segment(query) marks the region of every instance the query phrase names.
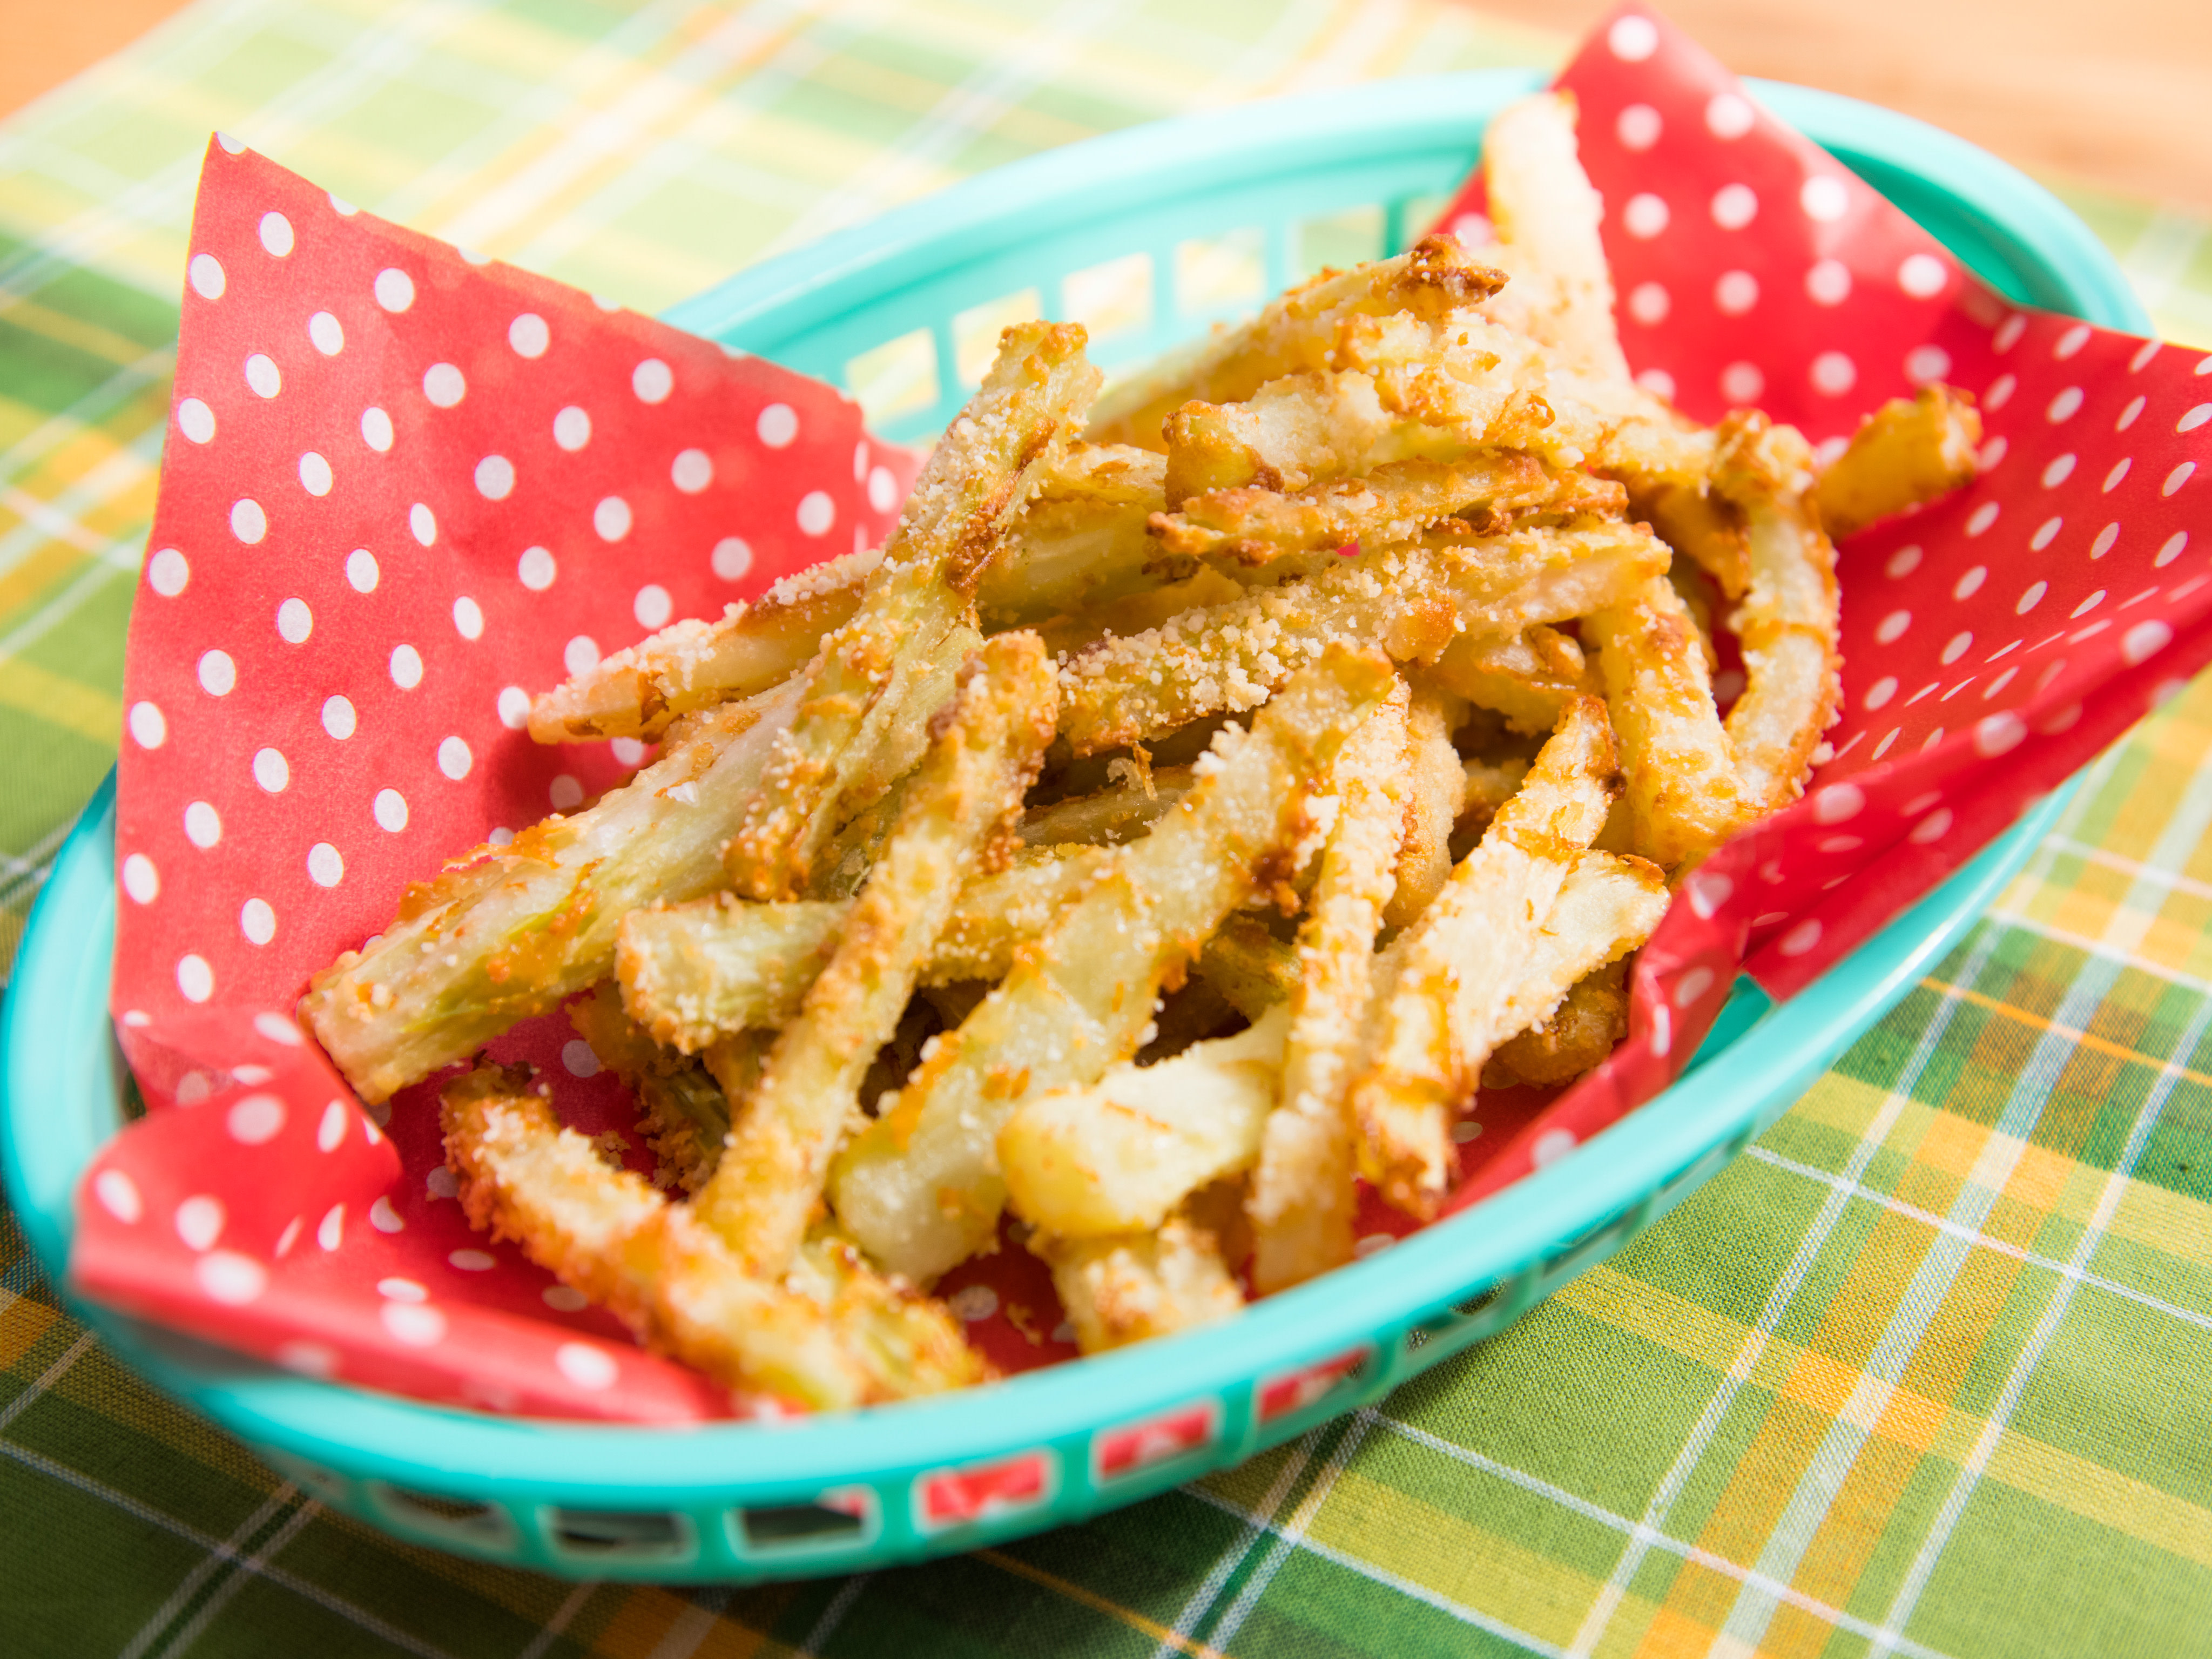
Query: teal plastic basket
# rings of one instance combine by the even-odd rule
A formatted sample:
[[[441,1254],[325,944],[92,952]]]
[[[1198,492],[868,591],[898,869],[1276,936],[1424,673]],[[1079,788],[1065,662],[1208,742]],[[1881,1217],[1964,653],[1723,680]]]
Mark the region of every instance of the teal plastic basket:
[[[766,1427],[745,1423],[665,1431],[482,1416],[289,1376],[88,1306],[74,1310],[141,1374],[231,1431],[321,1500],[408,1540],[571,1577],[735,1582],[877,1568],[1006,1539],[1128,1503],[1300,1434],[1491,1334],[1643,1231],[1732,1158],[1939,958],[2023,862],[2063,804],[2055,796],[1814,985],[1779,1007],[1742,981],[1689,1072],[1664,1094],[1586,1146],[1468,1212],[1212,1328],[944,1398]],[[940,427],[963,400],[963,331],[989,330],[1026,295],[1048,315],[1066,315],[1119,272],[1129,325],[1099,340],[1107,363],[1146,356],[1204,327],[1231,299],[1191,288],[1192,273],[1239,263],[1269,290],[1294,276],[1317,236],[1340,258],[1396,248],[1474,161],[1489,113],[1538,83],[1530,74],[1492,73],[1382,84],[1165,124],[1096,140],[1005,168],[747,272],[670,313],[680,325],[835,380],[853,363],[909,365],[886,434],[915,436]],[[33,915],[0,1026],[0,1139],[9,1197],[39,1261],[61,1280],[80,1172],[122,1122],[123,1075],[106,1010],[115,935],[112,781],[87,809]],[[2122,328],[2148,327],[2117,267],[2076,218],[2022,175],[1953,137],[1864,104],[1789,87],[1758,85],[1759,98],[1885,191],[2009,296]]]

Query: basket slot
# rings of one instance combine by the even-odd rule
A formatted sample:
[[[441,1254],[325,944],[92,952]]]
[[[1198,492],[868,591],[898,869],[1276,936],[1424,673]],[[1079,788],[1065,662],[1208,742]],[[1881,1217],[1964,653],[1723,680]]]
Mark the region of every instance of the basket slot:
[[[1140,252],[1109,259],[1067,273],[1059,281],[1055,314],[1063,319],[1083,324],[1095,344],[1116,341],[1122,336],[1151,332],[1157,313],[1154,288],[1155,262],[1150,254]]]
[[[841,380],[861,406],[869,428],[875,430],[928,416],[941,400],[939,357],[935,337],[929,328],[915,328],[847,360]]]
[[[1380,204],[1369,204],[1299,220],[1294,229],[1296,249],[1291,279],[1297,282],[1310,278],[1326,268],[1343,269],[1381,257],[1385,247],[1385,211]]]
[[[1188,238],[1177,243],[1175,252],[1175,316],[1185,322],[1231,316],[1256,309],[1270,291],[1270,238],[1266,228],[1253,226],[1236,228],[1220,235]]]
[[[556,1552],[605,1563],[645,1561],[671,1563],[688,1559],[695,1552],[694,1534],[688,1518],[672,1511],[600,1511],[555,1507],[544,1511],[547,1529]]]
[[[957,381],[964,392],[977,387],[995,358],[1001,333],[1008,326],[1042,316],[1039,289],[1031,285],[960,311],[951,320]]]
[[[425,1540],[465,1547],[474,1553],[513,1557],[520,1553],[520,1536],[514,1519],[504,1509],[484,1501],[460,1498],[372,1481],[365,1486],[374,1508],[404,1533]]]

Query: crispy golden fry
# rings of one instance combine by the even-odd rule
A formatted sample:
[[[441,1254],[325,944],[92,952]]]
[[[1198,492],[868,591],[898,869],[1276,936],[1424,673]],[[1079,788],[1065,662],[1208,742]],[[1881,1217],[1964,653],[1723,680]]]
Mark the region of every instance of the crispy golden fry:
[[[1268,383],[1243,403],[1220,404],[1194,401],[1176,410],[1164,425],[1167,455],[1164,493],[1167,512],[1180,512],[1188,502],[1212,492],[1249,489],[1290,492],[1413,460],[1453,461],[1466,458],[1492,436],[1492,426],[1504,418],[1503,393],[1490,417],[1478,423],[1431,423],[1386,409],[1370,374],[1296,374]]]
[[[1705,652],[1695,626],[1671,580],[1654,577],[1627,603],[1599,610],[1583,621],[1583,639],[1595,647],[1621,762],[1631,819],[1631,845],[1636,852],[1669,870],[1707,856],[1753,816],[1738,780],[1732,748],[1714,703]]]
[[[483,847],[467,862],[409,890],[398,915],[368,951],[346,953],[313,980],[299,1006],[300,1017],[363,1099],[373,1103],[467,1054],[523,1018],[543,1013],[612,973],[617,928],[624,914],[658,897],[681,902],[722,885],[720,848],[751,800],[798,700],[794,686],[703,712],[674,731],[659,760],[586,811],[534,825],[505,848]]]
[[[1372,947],[1397,878],[1393,874],[1408,817],[1401,763],[1411,736],[1403,701],[1395,699],[1374,714],[1340,755],[1334,778],[1338,807],[1306,919],[1300,927],[1278,1106],[1265,1121],[1260,1161],[1245,1206],[1254,1237],[1252,1284],[1262,1295],[1294,1285],[1352,1258],[1353,1246],[1355,1129],[1346,1103],[1371,988]]]
[[[1019,830],[1024,842],[1031,848],[1077,845],[1117,846],[1146,832],[1157,819],[1172,809],[1188,792],[1194,780],[1189,767],[1153,769],[1142,782],[1124,782],[1108,789],[1031,809],[1025,813]]]
[[[1714,485],[1744,511],[1752,579],[1730,621],[1741,645],[1748,684],[1725,722],[1746,799],[1759,813],[1776,811],[1798,797],[1824,732],[1836,718],[1841,694],[1838,591],[1834,550],[1809,500],[1811,452],[1797,432],[1755,412],[1732,416],[1722,425],[1714,471]]]
[[[1466,822],[1480,813],[1485,824],[1519,791],[1528,775],[1530,763],[1516,757],[1498,761],[1474,758],[1463,762],[1464,792],[1462,822]]]
[[[854,618],[828,638],[805,674],[799,713],[726,857],[732,887],[750,898],[791,896],[838,822],[867,803],[851,797],[886,733],[933,714],[936,707],[913,708],[912,690],[941,654],[947,635],[972,617],[974,589],[1043,463],[1064,449],[1098,384],[1097,372],[1084,359],[1085,331],[1073,325],[1024,324],[1005,331],[998,359],[969,404],[932,453]],[[867,798],[890,785],[885,776]]]
[[[1511,730],[1530,735],[1553,731],[1568,702],[1577,696],[1599,694],[1601,687],[1577,641],[1547,625],[1539,624],[1513,635],[1467,634],[1455,640],[1425,671],[1430,680],[1474,706],[1504,714]]]
[[[710,1174],[729,1127],[730,1103],[716,1076],[700,1061],[660,1047],[624,1012],[618,987],[607,981],[568,1006],[568,1020],[603,1066],[629,1088],[640,1109],[641,1126],[657,1159],[656,1183],[664,1188],[681,1187],[686,1193],[696,1191]]]
[[[1594,698],[1571,705],[1558,732],[1540,753],[1522,791],[1498,814],[1477,848],[1458,865],[1444,891],[1405,937],[1401,969],[1380,1013],[1371,1067],[1354,1085],[1351,1102],[1362,1136],[1362,1171],[1393,1206],[1425,1219],[1434,1216],[1456,1161],[1449,1128],[1453,1114],[1473,1093],[1490,1051],[1515,1027],[1501,1028],[1507,1005],[1575,858],[1602,826],[1613,790],[1617,762],[1603,704]]]
[[[1577,980],[1551,1018],[1507,1040],[1494,1053],[1482,1076],[1485,1087],[1508,1087],[1521,1085],[1554,1088],[1571,1084],[1605,1060],[1626,1032],[1629,1001],[1626,983],[1626,960],[1624,957]]]
[[[1663,539],[1705,573],[1730,600],[1740,599],[1750,581],[1749,550],[1741,512],[1726,497],[1703,484],[1671,486],[1633,502],[1632,509],[1647,518]]]
[[[1197,1044],[1152,1066],[1118,1066],[1094,1084],[1033,1093],[1010,1116],[997,1136],[997,1157],[1015,1213],[1051,1235],[1067,1239],[1146,1231],[1160,1225],[1190,1194],[1218,1179],[1249,1168],[1259,1157],[1262,1128],[1276,1101],[1289,1012],[1279,1006],[1244,1032]]]
[[[1668,575],[1697,637],[1700,653],[1710,675],[1718,671],[1719,658],[1712,635],[1715,596],[1714,583],[1698,566],[1678,560],[1670,565]]]
[[[1927,504],[1974,481],[1983,425],[1971,395],[1945,386],[1929,385],[1910,400],[1893,399],[1863,422],[1844,451],[1820,476],[1815,492],[1820,518],[1832,539],[1840,540],[1877,521]]]
[[[1274,938],[1263,923],[1248,916],[1231,916],[1205,945],[1194,971],[1245,1018],[1256,1023],[1273,1007],[1286,1000],[1297,981],[1297,958],[1292,948]]]
[[[1194,559],[1176,556],[1147,535],[1147,520],[1164,506],[1164,460],[1158,453],[1127,446],[1075,443],[1039,468],[1033,492],[1008,531],[1003,551],[985,568],[975,594],[979,612],[994,628],[1030,624],[1152,590],[1195,574]]]
[[[1113,853],[1113,862],[1034,944],[1018,953],[1010,975],[956,1031],[942,1037],[896,1103],[848,1146],[832,1176],[832,1200],[839,1218],[879,1262],[920,1281],[964,1258],[992,1235],[1005,1195],[994,1152],[998,1129],[1030,1091],[1091,1083],[1139,1047],[1162,985],[1244,899],[1287,882],[1292,850],[1310,833],[1310,792],[1349,733],[1395,681],[1380,653],[1337,647],[1283,688],[1244,732],[1224,728],[1190,794],[1145,838]]]
[[[1434,661],[1462,633],[1510,636],[1533,623],[1565,620],[1611,602],[1668,564],[1666,546],[1636,526],[1602,522],[1595,526],[1462,538],[1433,532],[1415,546],[1376,549],[1309,579],[1177,618],[1163,628],[1126,640],[1109,640],[1065,665],[1061,732],[1079,756],[1146,739],[1217,712],[1254,708],[1331,641],[1377,643],[1398,661]]]
[[[1178,1218],[1152,1233],[1134,1233],[1079,1240],[1059,1240],[1038,1234],[1030,1247],[1050,1264],[1056,1289],[1084,1353],[1096,1353],[1229,1317],[1243,1307],[1243,1297],[1213,1233]]]
[[[1217,332],[1195,352],[1164,362],[1158,376],[1141,376],[1117,386],[1097,404],[1089,435],[1096,441],[1121,441],[1157,447],[1166,416],[1192,399],[1228,403],[1249,398],[1262,384],[1297,370],[1327,368],[1338,326],[1346,316],[1408,311],[1428,320],[1440,320],[1496,293],[1503,276],[1470,259],[1454,237],[1429,236],[1405,254],[1346,271],[1327,270],[1275,299],[1247,325]]]
[[[1404,828],[1395,872],[1395,888],[1383,912],[1384,925],[1397,930],[1411,925],[1443,888],[1453,866],[1448,846],[1452,829],[1463,807],[1466,778],[1451,735],[1467,714],[1465,702],[1449,692],[1426,686],[1410,702],[1402,762]]]
[[[1670,896],[1663,872],[1646,860],[1588,849],[1576,856],[1499,1015],[1497,1029],[1507,1038],[1534,1029],[1550,1018],[1579,981],[1640,947],[1657,927]]]
[[[1225,602],[1240,597],[1246,586],[1208,565],[1202,565],[1197,574],[1187,580],[1086,608],[1082,611],[1038,624],[1036,629],[1056,658],[1078,653],[1108,635],[1129,635],[1156,627],[1190,609]]]
[[[988,867],[992,842],[1006,839],[1053,734],[1056,702],[1054,672],[1033,634],[1000,635],[984,646],[957,696],[943,716],[897,823],[838,933],[838,945],[769,1052],[757,1087],[736,1112],[720,1167],[695,1200],[694,1211],[756,1276],[776,1276],[787,1268],[817,1207],[829,1164],[850,1122],[860,1117],[859,1086],[877,1051],[891,1036],[971,863]]]
[[[1483,167],[1490,216],[1504,244],[1518,256],[1507,292],[1524,330],[1559,349],[1571,362],[1591,374],[1626,381],[1630,376],[1614,326],[1614,292],[1599,231],[1602,206],[1577,158],[1575,100],[1571,94],[1546,92],[1516,101],[1493,117],[1484,136]]]
[[[459,1199],[472,1224],[519,1243],[531,1259],[621,1316],[647,1345],[733,1385],[824,1409],[927,1394],[981,1381],[989,1373],[945,1310],[884,1285],[855,1260],[844,1267],[851,1279],[874,1282],[844,1301],[865,1304],[858,1311],[748,1278],[714,1235],[636,1176],[606,1165],[586,1138],[562,1127],[526,1069],[482,1066],[443,1089],[441,1113],[449,1164],[460,1182]],[[893,1350],[879,1340],[884,1310],[896,1307],[909,1341]]]
[[[825,634],[846,623],[858,607],[863,584],[879,562],[880,552],[870,550],[847,555],[782,579],[754,603],[730,605],[719,623],[679,620],[632,647],[602,658],[595,666],[532,699],[529,732],[538,744],[558,744],[618,737],[658,739],[676,718],[730,699],[767,691],[806,665]]]

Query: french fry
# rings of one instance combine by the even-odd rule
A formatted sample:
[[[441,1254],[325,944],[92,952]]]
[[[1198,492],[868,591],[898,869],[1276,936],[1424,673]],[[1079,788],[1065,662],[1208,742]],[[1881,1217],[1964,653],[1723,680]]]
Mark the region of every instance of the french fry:
[[[1264,1122],[1260,1159],[1245,1205],[1254,1238],[1252,1283],[1262,1295],[1294,1285],[1350,1259],[1353,1249],[1355,1129],[1346,1103],[1372,986],[1372,946],[1397,878],[1393,874],[1409,817],[1401,764],[1411,735],[1403,700],[1395,700],[1376,711],[1340,753],[1334,776],[1338,812],[1326,846],[1308,915],[1300,927],[1277,1108]]]
[[[1662,489],[1646,500],[1635,500],[1633,509],[1646,517],[1661,537],[1705,573],[1730,601],[1740,599],[1750,582],[1750,554],[1741,512],[1732,502],[1702,483],[1696,485],[1675,485]]]
[[[1190,768],[1178,767],[1152,769],[1142,786],[1130,782],[1029,810],[1019,828],[1023,842],[1030,847],[1054,847],[1078,844],[1114,847],[1139,836],[1178,803],[1194,781]]]
[[[635,1097],[647,1143],[657,1157],[656,1183],[695,1193],[710,1175],[729,1129],[730,1103],[715,1074],[701,1061],[659,1046],[623,1010],[618,987],[606,981],[567,1009],[570,1024],[589,1046],[603,1066],[616,1074]]]
[[[1026,625],[1124,599],[1194,574],[1196,561],[1166,550],[1147,535],[1147,521],[1164,504],[1164,457],[1132,446],[1074,443],[1039,467],[1033,491],[1006,533],[1005,548],[983,570],[975,594],[980,614],[994,628]]]
[[[1583,622],[1583,639],[1595,647],[1620,754],[1631,822],[1631,844],[1638,853],[1669,870],[1707,856],[1753,816],[1738,780],[1733,749],[1714,704],[1703,642],[1672,581],[1657,576],[1625,604],[1601,608]]]
[[[1570,701],[1577,696],[1599,694],[1601,689],[1578,642],[1548,625],[1538,624],[1512,635],[1466,634],[1455,640],[1425,671],[1428,679],[1474,705],[1504,714],[1511,730],[1530,735],[1552,732]]]
[[[1557,1088],[1573,1082],[1605,1060],[1626,1032],[1629,1000],[1625,982],[1626,959],[1619,958],[1577,981],[1550,1018],[1506,1040],[1494,1053],[1482,1076],[1485,1087],[1508,1087],[1518,1085]]]
[[[1404,826],[1395,872],[1395,888],[1382,913],[1385,925],[1395,930],[1411,925],[1443,889],[1454,865],[1448,848],[1452,829],[1463,807],[1466,781],[1462,763],[1452,742],[1452,733],[1466,714],[1466,704],[1452,694],[1430,687],[1413,697],[1406,720],[1403,802]]]
[[[1190,1194],[1219,1178],[1249,1168],[1259,1157],[1262,1129],[1276,1100],[1289,1012],[1279,1006],[1243,1033],[1202,1042],[1149,1066],[1118,1066],[1094,1084],[1033,1093],[1011,1115],[997,1135],[997,1156],[1016,1214],[1052,1235],[1066,1240],[1148,1230],[1160,1225]]]
[[[398,914],[367,951],[348,951],[312,980],[299,1015],[363,1100],[374,1103],[471,1052],[523,1018],[546,1012],[612,973],[617,931],[625,913],[658,898],[678,902],[720,888],[724,880],[719,849],[751,801],[799,699],[794,685],[704,711],[672,732],[660,759],[581,813],[553,817],[409,890]]]
[[[1588,849],[1576,855],[1498,1018],[1502,1039],[1516,1038],[1550,1019],[1575,985],[1640,947],[1655,931],[1667,908],[1669,892],[1663,872],[1646,860]]]
[[[1535,762],[1521,792],[1496,816],[1479,846],[1455,868],[1443,892],[1406,936],[1401,970],[1380,1012],[1370,1069],[1354,1085],[1351,1104],[1360,1129],[1362,1171],[1391,1205],[1421,1219],[1432,1218],[1456,1162],[1449,1131],[1452,1115],[1473,1093],[1490,1051],[1510,1031],[1499,1027],[1524,963],[1577,854],[1601,828],[1613,791],[1617,763],[1603,702],[1586,698],[1573,705]]]
[[[1715,486],[1744,511],[1750,562],[1750,583],[1729,621],[1741,644],[1747,684],[1725,721],[1745,798],[1759,813],[1776,811],[1798,797],[1823,734],[1836,717],[1841,695],[1838,590],[1833,550],[1809,498],[1811,452],[1800,434],[1754,412],[1729,416],[1722,425],[1714,473]]]
[[[934,942],[949,918],[966,865],[988,861],[990,843],[1007,836],[1052,736],[1056,701],[1054,672],[1034,635],[1003,634],[985,645],[963,688],[944,716],[896,827],[838,933],[838,945],[768,1054],[757,1087],[734,1115],[724,1158],[694,1201],[695,1212],[757,1277],[781,1274],[805,1236],[833,1153],[859,1109],[858,1088],[876,1052],[890,1036]]]
[[[939,656],[947,635],[973,615],[975,587],[1044,461],[1063,449],[1099,384],[1097,372],[1084,359],[1085,331],[1074,325],[1024,324],[1006,331],[998,358],[975,396],[933,452],[852,620],[827,638],[805,674],[799,712],[726,857],[732,886],[749,897],[790,897],[836,823],[890,785],[884,777],[863,799],[853,798],[886,732],[927,720],[936,707],[914,708],[911,690]]]
[[[1298,370],[1327,368],[1338,326],[1346,316],[1408,311],[1427,320],[1440,320],[1490,297],[1504,280],[1500,274],[1473,261],[1454,237],[1432,234],[1401,256],[1344,271],[1327,270],[1271,301],[1248,324],[1217,333],[1194,353],[1163,363],[1160,375],[1134,378],[1109,392],[1094,410],[1090,438],[1158,447],[1164,422],[1173,411],[1194,399],[1220,403],[1248,399],[1265,383]]]
[[[1054,1285],[1084,1353],[1100,1352],[1229,1317],[1244,1304],[1242,1292],[1224,1261],[1215,1234],[1178,1218],[1150,1234],[1141,1232],[1078,1240],[1060,1240],[1039,1234],[1030,1247],[1052,1267]]]
[[[1977,476],[1983,423],[1970,395],[1947,386],[1925,385],[1911,400],[1892,399],[1863,422],[1843,453],[1821,473],[1815,493],[1820,520],[1832,539],[1840,540],[1877,521],[1922,506],[1972,482]]]
[[[1283,688],[1245,732],[1224,729],[1191,793],[1143,839],[1113,853],[1113,862],[1033,945],[1018,952],[1010,975],[955,1032],[945,1035],[894,1105],[849,1143],[832,1174],[832,1202],[842,1221],[880,1263],[919,1281],[933,1278],[979,1248],[994,1228],[1006,1192],[994,1150],[999,1127],[1031,1091],[1091,1083],[1139,1048],[1159,990],[1241,902],[1287,882],[1290,851],[1310,833],[1309,793],[1346,737],[1395,680],[1380,653],[1336,647]]]
[[[1431,535],[1414,546],[1379,548],[1301,582],[1253,592],[1240,600],[1186,616],[1133,639],[1106,641],[1064,665],[1061,731],[1079,756],[1146,739],[1212,714],[1253,708],[1330,642],[1376,642],[1397,661],[1434,661],[1461,634],[1515,635],[1530,624],[1582,616],[1664,569],[1669,556],[1664,544],[1634,526],[1604,523],[1571,529],[1518,531],[1496,538]]]
[[[1194,971],[1242,1016],[1255,1023],[1289,996],[1298,980],[1297,957],[1292,948],[1272,936],[1264,923],[1248,916],[1232,916],[1208,939],[1197,961]]]
[[[836,1408],[939,1391],[981,1380],[988,1372],[947,1313],[915,1297],[908,1304],[915,1324],[935,1327],[933,1339],[889,1355],[812,1297],[747,1277],[712,1233],[640,1177],[602,1163],[589,1139],[562,1126],[526,1069],[481,1066],[443,1088],[441,1109],[449,1164],[459,1179],[460,1203],[473,1225],[519,1243],[531,1259],[625,1320],[647,1344],[735,1387],[768,1393],[817,1408]],[[900,1295],[878,1281],[877,1307]]]
[[[1570,362],[1589,374],[1626,381],[1630,377],[1614,325],[1613,283],[1598,231],[1602,205],[1577,159],[1575,100],[1571,94],[1546,92],[1517,100],[1494,116],[1484,135],[1483,167],[1490,216],[1505,246],[1518,255],[1508,291],[1528,333],[1559,348]],[[1522,298],[1531,288],[1539,290],[1533,302]]]

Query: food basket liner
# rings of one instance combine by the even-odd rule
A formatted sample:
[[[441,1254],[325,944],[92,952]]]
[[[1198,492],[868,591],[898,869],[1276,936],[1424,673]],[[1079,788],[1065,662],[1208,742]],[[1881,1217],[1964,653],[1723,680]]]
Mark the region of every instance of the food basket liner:
[[[441,1158],[433,1079],[366,1111],[290,1017],[307,975],[374,931],[443,859],[608,788],[641,759],[636,745],[537,746],[519,729],[524,696],[676,617],[707,616],[823,558],[879,544],[915,472],[914,455],[868,437],[856,406],[831,388],[376,219],[218,137],[203,168],[156,519],[131,629],[118,805],[116,1029],[149,1109],[99,1153],[81,1185],[70,1276],[81,1295],[293,1370],[430,1401],[535,1415],[669,1423],[765,1410],[631,1344],[615,1322],[465,1222]],[[2212,358],[2010,306],[1828,155],[1762,112],[1716,61],[1650,12],[1632,5],[1603,23],[1568,68],[1632,367],[1703,420],[1750,401],[1829,442],[1888,398],[1941,378],[1977,394],[1988,427],[1984,477],[1938,506],[1855,537],[1841,550],[1846,703],[1807,799],[1726,846],[1689,879],[1634,969],[1629,1036],[1608,1062],[1560,1096],[1485,1097],[1455,1211],[1573,1148],[1667,1085],[1696,1048],[1741,969],[1787,997],[1950,872],[2212,657],[2212,538],[2202,525]],[[942,1285],[987,1353],[1011,1371],[1073,1355],[1042,1266],[1012,1245],[960,1268]],[[566,1119],[586,1133],[632,1128],[626,1096],[556,1016],[520,1026],[489,1052],[538,1066]],[[1478,230],[1479,177],[1442,222]],[[1363,1229],[1406,1231],[1366,1195]]]

